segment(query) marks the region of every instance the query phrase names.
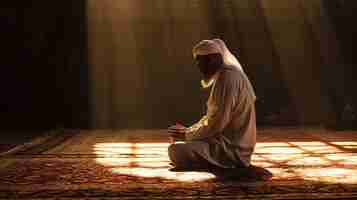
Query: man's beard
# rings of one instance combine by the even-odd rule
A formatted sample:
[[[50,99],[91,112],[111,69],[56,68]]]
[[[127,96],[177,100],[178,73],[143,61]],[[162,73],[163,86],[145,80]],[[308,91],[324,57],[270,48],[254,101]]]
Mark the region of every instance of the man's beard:
[[[215,78],[214,80],[214,75],[210,75],[210,76],[205,75],[201,81],[201,86],[204,88],[208,88],[213,85]]]

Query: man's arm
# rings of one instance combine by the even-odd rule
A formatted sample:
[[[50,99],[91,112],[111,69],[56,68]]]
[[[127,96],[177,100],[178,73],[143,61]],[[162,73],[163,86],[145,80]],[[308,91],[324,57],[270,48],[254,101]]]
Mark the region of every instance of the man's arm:
[[[231,120],[231,116],[232,110],[234,106],[236,96],[238,89],[238,82],[232,78],[229,72],[224,72],[220,74],[220,75],[213,89],[212,96],[212,102],[207,110],[207,115],[200,120],[199,126],[187,129],[185,136],[186,136],[186,140],[199,140],[206,139],[221,133],[226,127]]]
[[[187,132],[194,132],[196,131],[206,123],[207,123],[207,115],[204,115],[200,120],[191,126],[187,129]]]

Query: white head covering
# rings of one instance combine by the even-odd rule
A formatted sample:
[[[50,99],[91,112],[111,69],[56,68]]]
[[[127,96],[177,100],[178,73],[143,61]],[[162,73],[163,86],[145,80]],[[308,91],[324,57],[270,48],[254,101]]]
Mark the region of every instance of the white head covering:
[[[235,56],[231,53],[223,40],[217,38],[212,40],[214,42],[219,46],[221,50],[221,54],[223,58],[224,62],[226,65],[230,65],[235,67],[240,70],[243,71],[241,64],[239,62]]]
[[[197,44],[193,47],[193,57],[196,58],[198,54],[199,55],[218,54],[222,54],[222,52],[220,47],[217,43],[212,40],[203,40]]]
[[[223,59],[225,65],[229,66],[233,66],[240,70],[241,71],[243,71],[242,67],[236,57],[231,53],[223,40],[219,39],[215,39],[211,40],[203,40],[193,47],[193,56],[195,59],[197,55],[202,55],[215,54],[217,53],[222,55]]]
[[[245,74],[243,70],[241,65],[235,56],[231,53],[223,40],[216,38],[217,39],[208,40],[204,40],[195,45],[193,49],[193,56],[195,59],[197,55],[205,55],[218,53],[222,55],[224,63],[227,67],[231,66],[238,70],[242,72],[243,74],[247,79],[249,83],[248,86],[253,98],[256,98],[254,90],[248,78]],[[216,74],[210,79],[212,80],[204,81],[206,80],[201,80],[201,85],[205,88],[207,88],[211,86],[214,82],[217,77]]]

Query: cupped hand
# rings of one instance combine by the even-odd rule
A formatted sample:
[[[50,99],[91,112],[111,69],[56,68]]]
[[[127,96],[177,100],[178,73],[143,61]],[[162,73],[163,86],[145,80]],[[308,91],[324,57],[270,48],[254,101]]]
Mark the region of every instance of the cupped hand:
[[[171,126],[167,129],[172,130],[183,130],[188,128],[178,123],[176,123],[176,125]]]
[[[176,141],[185,140],[185,134],[187,130],[187,127],[184,126],[180,124],[176,124],[176,125],[171,126],[168,128],[168,132],[170,136],[171,137]]]

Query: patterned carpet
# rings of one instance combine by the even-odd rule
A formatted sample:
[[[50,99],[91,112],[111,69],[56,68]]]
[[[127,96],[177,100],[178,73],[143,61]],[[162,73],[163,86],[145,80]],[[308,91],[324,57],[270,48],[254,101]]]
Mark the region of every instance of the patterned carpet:
[[[163,132],[157,131],[104,131],[82,132],[64,140],[60,144],[44,149],[45,144],[39,145],[41,152],[35,147],[0,157],[2,163],[11,163],[4,167],[0,164],[0,199],[49,199],[53,198],[88,199],[190,199],[194,198],[207,199],[357,199],[357,134],[353,132],[323,132],[319,130],[306,131],[298,130],[260,130],[255,154],[253,158],[253,164],[266,168],[274,173],[273,180],[266,182],[261,181],[217,180],[214,175],[203,172],[168,172],[167,142]]]
[[[0,153],[6,152],[15,147],[17,145],[11,144],[0,144]]]

